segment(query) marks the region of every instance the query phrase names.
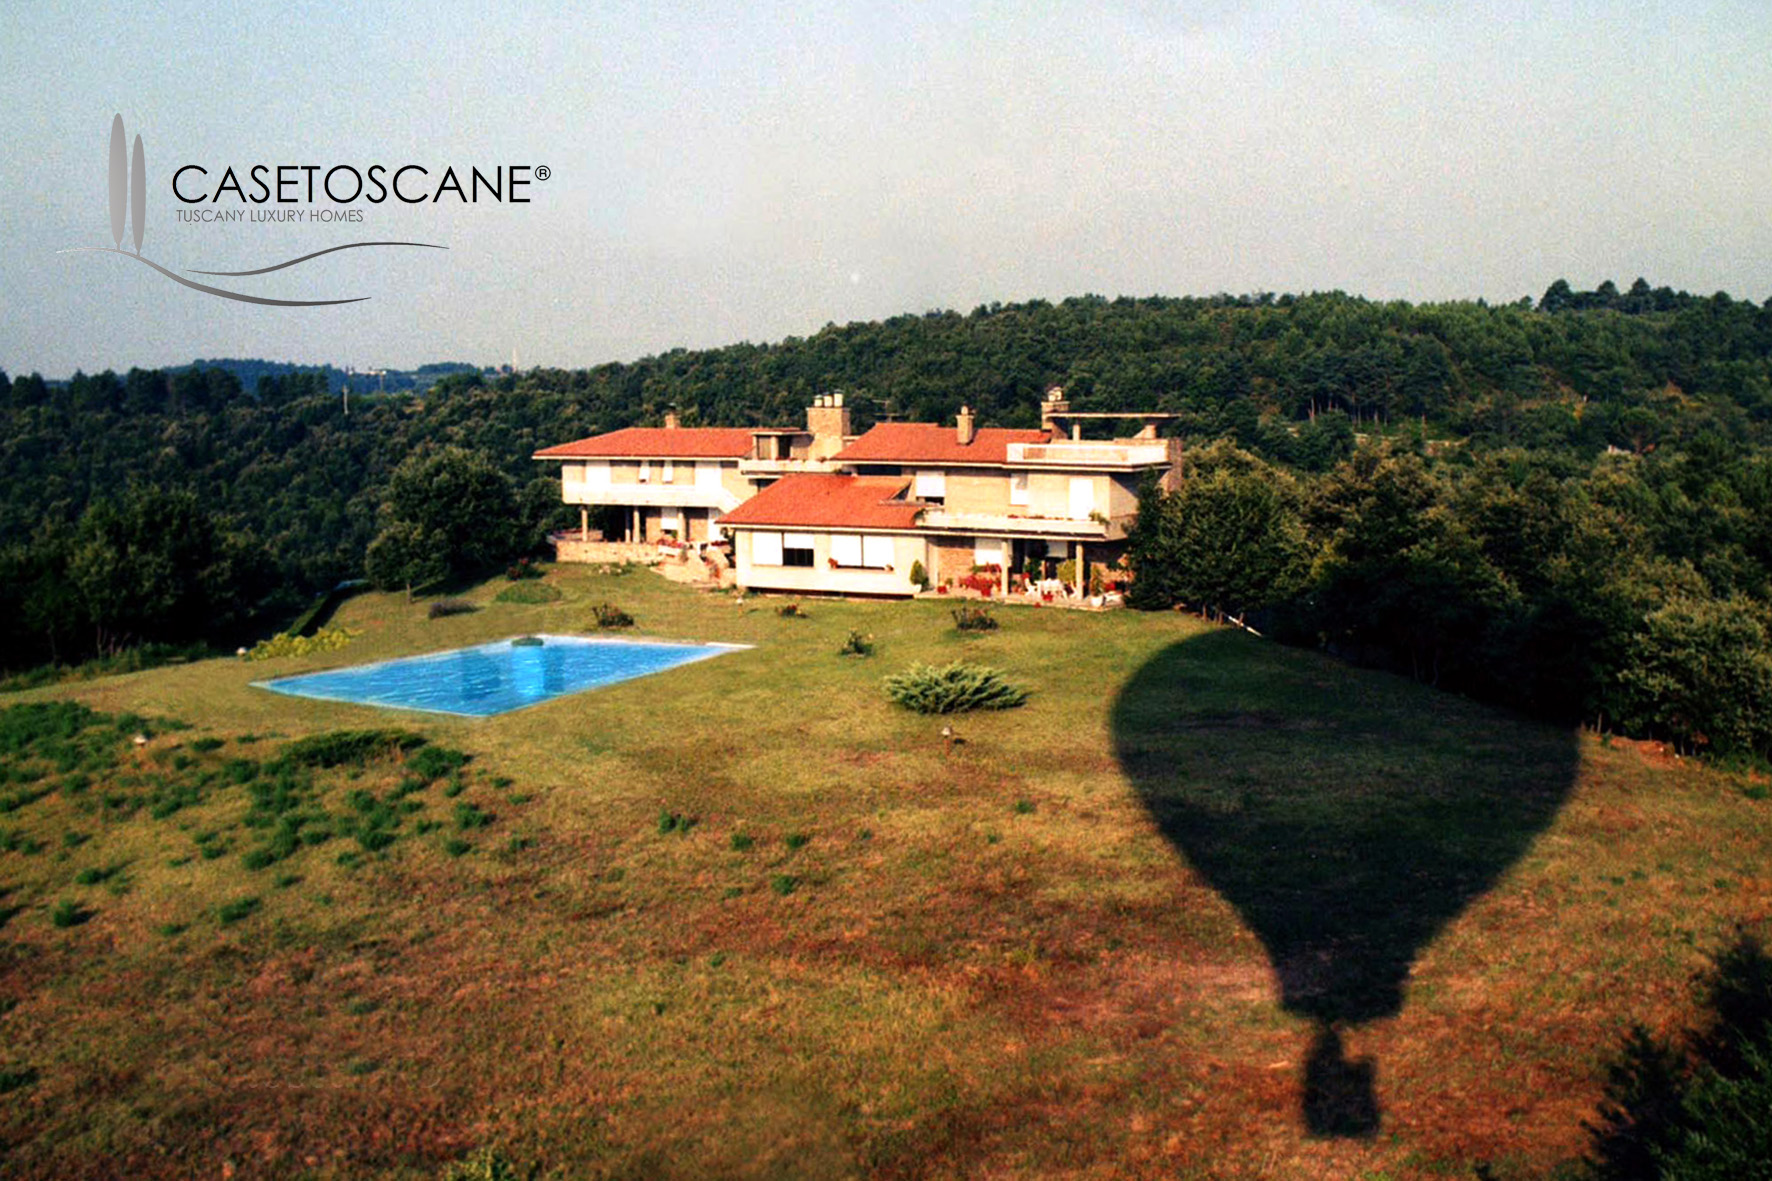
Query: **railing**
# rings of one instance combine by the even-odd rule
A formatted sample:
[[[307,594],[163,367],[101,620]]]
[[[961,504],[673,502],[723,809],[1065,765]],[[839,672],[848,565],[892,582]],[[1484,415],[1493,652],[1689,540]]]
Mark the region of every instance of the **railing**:
[[[565,503],[576,504],[664,507],[694,507],[717,508],[724,512],[730,512],[744,502],[741,498],[723,488],[703,487],[691,481],[676,483],[613,484],[595,485],[582,481],[567,481],[562,483],[562,498]]]
[[[767,459],[745,458],[738,461],[738,471],[745,475],[778,475],[804,472],[825,473],[837,471],[840,465],[829,460],[795,459]]]
[[[973,533],[1035,535],[1084,539],[1103,539],[1109,536],[1111,525],[1101,520],[952,512],[939,509],[929,509],[923,514],[920,523],[925,528],[962,530]]]
[[[1048,443],[1010,443],[1007,448],[1008,464],[1044,465],[1074,467],[1137,467],[1168,464],[1169,460],[1168,446],[1163,442],[1140,444],[1059,441]]]

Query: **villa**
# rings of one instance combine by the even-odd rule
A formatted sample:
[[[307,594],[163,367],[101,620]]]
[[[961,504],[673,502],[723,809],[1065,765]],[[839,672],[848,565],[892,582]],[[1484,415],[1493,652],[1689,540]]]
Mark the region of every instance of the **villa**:
[[[731,536],[737,585],[758,590],[885,596],[915,595],[914,567],[935,587],[986,573],[1007,593],[1013,574],[1031,569],[1050,577],[1060,562],[1075,562],[1073,586],[1080,592],[1092,567],[1111,567],[1121,555],[1143,481],[1154,477],[1172,488],[1180,473],[1180,441],[1157,438],[1165,414],[1076,414],[1055,387],[1042,403],[1042,427],[1033,430],[980,427],[964,406],[953,425],[884,422],[856,437],[841,394],[821,396],[809,409],[806,428],[683,428],[669,415],[663,428],[629,428],[538,451],[537,460],[563,460],[562,497],[581,508],[581,538],[588,538],[588,506],[612,506],[620,510],[625,542],[654,542],[667,537],[694,544]],[[1083,422],[1090,419],[1142,419],[1137,437],[1102,442],[1082,439]],[[561,561],[576,558],[570,535],[559,543]]]

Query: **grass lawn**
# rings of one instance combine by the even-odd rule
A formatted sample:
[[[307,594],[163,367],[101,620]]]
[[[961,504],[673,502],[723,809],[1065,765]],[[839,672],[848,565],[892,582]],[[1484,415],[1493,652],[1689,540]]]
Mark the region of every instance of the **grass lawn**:
[[[435,1177],[478,1148],[558,1177],[1466,1176],[1479,1161],[1500,1177],[1540,1176],[1581,1154],[1607,1057],[1632,1019],[1665,1029],[1690,1017],[1690,977],[1739,925],[1767,929],[1772,804],[1756,786],[1641,746],[1564,732],[1178,616],[1002,608],[999,631],[959,633],[942,603],[807,602],[804,617],[782,617],[778,599],[703,594],[654,577],[560,566],[547,575],[558,601],[498,602],[502,579],[468,592],[480,610],[435,620],[400,595],[356,597],[337,616],[360,634],[340,651],[254,662],[218,660],[8,695],[5,703],[78,701],[93,710],[0,714],[0,998],[0,1172],[9,1177]],[[625,607],[641,635],[755,645],[715,659],[483,721],[308,701],[251,688],[252,680],[538,632],[587,631],[600,602]],[[880,680],[908,663],[991,663],[1034,692],[1023,708],[943,719],[890,706]],[[410,734],[334,759],[299,739],[370,727]],[[851,629],[873,635],[872,657],[837,655]]]

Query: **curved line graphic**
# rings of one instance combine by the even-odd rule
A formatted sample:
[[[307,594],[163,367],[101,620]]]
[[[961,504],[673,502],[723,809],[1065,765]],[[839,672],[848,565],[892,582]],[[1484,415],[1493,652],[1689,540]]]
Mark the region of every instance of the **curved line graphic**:
[[[354,248],[378,246],[407,246],[448,250],[447,246],[413,242],[387,241],[385,242],[367,242],[339,245],[318,251],[284,262],[252,270],[246,270],[234,272],[201,270],[191,269],[189,273],[233,277],[241,277],[263,274],[293,266],[317,257],[337,251]]]
[[[288,300],[262,297],[233,292],[191,281],[139,255],[112,248],[70,248],[57,253],[78,252],[99,252],[112,253],[141,262],[173,281],[189,288],[216,296],[238,301],[271,306],[323,306],[365,301],[372,297],[360,297],[330,300]]]

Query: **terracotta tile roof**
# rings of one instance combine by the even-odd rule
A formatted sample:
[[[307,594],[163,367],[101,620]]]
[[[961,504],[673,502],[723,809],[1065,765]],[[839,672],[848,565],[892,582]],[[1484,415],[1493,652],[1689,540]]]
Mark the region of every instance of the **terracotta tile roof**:
[[[818,474],[795,474],[780,479],[722,518],[721,525],[896,529],[913,528],[924,505],[896,500],[910,485],[906,479]]]
[[[979,427],[971,444],[960,445],[955,427],[932,424],[904,423],[883,423],[877,425],[834,457],[841,462],[888,462],[1001,465],[1007,463],[1007,446],[1012,443],[1045,443],[1051,439],[1047,431]]]
[[[745,458],[752,452],[752,433],[750,428],[649,428],[635,427],[610,432],[539,450],[532,456],[537,459],[627,457],[695,458]]]

